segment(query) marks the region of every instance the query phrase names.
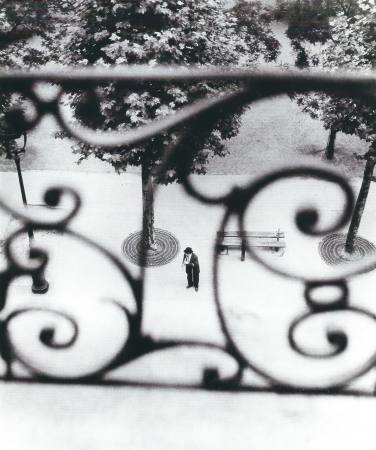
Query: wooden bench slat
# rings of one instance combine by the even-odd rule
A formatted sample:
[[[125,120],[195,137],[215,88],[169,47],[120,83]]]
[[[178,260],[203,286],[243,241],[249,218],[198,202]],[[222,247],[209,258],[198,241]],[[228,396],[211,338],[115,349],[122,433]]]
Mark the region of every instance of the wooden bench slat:
[[[286,244],[287,243],[278,241],[266,242],[259,241],[259,242],[250,243],[249,241],[248,245],[252,247],[274,247],[272,248],[280,247],[278,248],[286,247]]]
[[[247,241],[249,246],[254,247],[285,247],[286,243],[285,242],[277,241],[258,241],[254,240],[256,241]],[[237,248],[241,248],[241,242],[229,242],[223,241],[220,245],[227,247]]]
[[[253,238],[251,237],[258,238],[266,237],[275,238],[284,238],[286,233],[282,232],[260,232],[256,231],[254,232],[226,231],[222,232],[218,231],[217,234],[218,237],[225,237],[223,238],[229,237],[240,238],[244,237],[249,238]]]
[[[227,234],[239,236],[244,235],[242,234],[249,235],[269,235],[269,234],[273,235],[278,233],[278,231],[248,231],[232,230],[234,231],[228,230],[224,230],[226,231],[217,231],[217,234],[222,234],[227,235]]]

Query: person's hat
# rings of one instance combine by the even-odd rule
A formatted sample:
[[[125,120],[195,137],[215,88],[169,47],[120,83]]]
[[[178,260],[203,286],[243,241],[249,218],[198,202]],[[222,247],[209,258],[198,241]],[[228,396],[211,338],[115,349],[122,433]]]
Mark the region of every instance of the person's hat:
[[[191,247],[187,247],[184,251],[184,253],[193,253],[193,251]]]

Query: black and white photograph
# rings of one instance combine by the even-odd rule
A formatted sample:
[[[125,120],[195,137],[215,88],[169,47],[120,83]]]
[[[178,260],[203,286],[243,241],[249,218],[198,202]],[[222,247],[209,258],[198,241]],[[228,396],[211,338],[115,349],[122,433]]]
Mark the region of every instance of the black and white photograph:
[[[349,450],[373,450],[376,382],[376,305],[373,297],[376,269],[376,0],[0,0],[0,446],[6,450]]]

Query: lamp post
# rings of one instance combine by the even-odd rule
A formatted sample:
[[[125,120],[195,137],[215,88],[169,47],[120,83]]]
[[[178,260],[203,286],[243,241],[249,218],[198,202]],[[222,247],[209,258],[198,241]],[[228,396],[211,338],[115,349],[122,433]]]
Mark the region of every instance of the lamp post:
[[[22,174],[20,160],[20,155],[25,153],[27,138],[26,132],[24,131],[18,130],[6,120],[2,119],[0,121],[0,137],[6,150],[7,158],[14,160],[16,167],[23,205],[28,206],[26,194]],[[32,292],[38,294],[42,294],[47,292],[49,288],[49,282],[45,279],[43,271],[32,276],[33,281],[32,288]],[[28,228],[27,231],[29,243],[29,248],[31,249],[34,239],[34,233],[32,228]],[[19,147],[15,140],[21,138],[23,135],[23,143],[22,147]]]

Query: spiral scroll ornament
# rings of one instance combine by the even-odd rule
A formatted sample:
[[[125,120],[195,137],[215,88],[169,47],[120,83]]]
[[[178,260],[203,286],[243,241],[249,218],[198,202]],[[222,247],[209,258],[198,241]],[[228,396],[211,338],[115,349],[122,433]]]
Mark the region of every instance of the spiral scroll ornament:
[[[318,279],[310,277],[309,272],[299,273],[288,270],[283,265],[272,266],[270,260],[264,259],[248,244],[247,248],[250,258],[241,264],[243,277],[232,275],[231,282],[239,287],[235,293],[226,288],[228,268],[225,260],[214,256],[215,288],[217,309],[225,335],[240,359],[250,368],[274,384],[307,390],[336,389],[352,381],[371,369],[376,359],[376,351],[373,345],[363,345],[358,333],[361,328],[376,337],[376,318],[371,312],[351,306],[348,279],[368,270],[371,265],[376,263],[376,255],[365,261],[339,268],[337,273],[329,272]],[[327,236],[345,225],[350,218],[354,202],[352,190],[343,178],[329,170],[304,167],[296,167],[267,174],[243,188],[236,188],[231,193],[232,198],[220,228],[226,229],[230,220],[237,217],[240,231],[244,231],[244,219],[246,210],[263,190],[274,183],[296,177],[309,177],[328,182],[343,192],[344,208],[330,226],[320,226],[320,216],[326,212],[311,208],[299,208],[295,216],[295,223],[298,230],[308,237]],[[280,308],[281,302],[289,301],[286,292],[294,292],[294,298],[301,298],[301,308],[306,308],[306,312],[295,317],[283,314],[273,315],[273,307]],[[262,319],[262,313],[252,312],[252,305],[265,289],[268,293],[268,306]],[[255,264],[269,270],[270,277],[264,274],[260,282],[255,276]],[[235,304],[233,297],[243,293]],[[249,273],[244,267],[244,263],[249,265]],[[236,314],[236,303],[240,312]],[[281,291],[286,294],[281,298]],[[256,320],[258,313],[261,318]]]

